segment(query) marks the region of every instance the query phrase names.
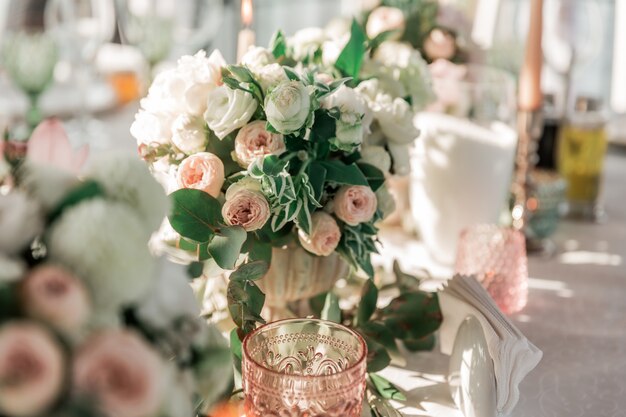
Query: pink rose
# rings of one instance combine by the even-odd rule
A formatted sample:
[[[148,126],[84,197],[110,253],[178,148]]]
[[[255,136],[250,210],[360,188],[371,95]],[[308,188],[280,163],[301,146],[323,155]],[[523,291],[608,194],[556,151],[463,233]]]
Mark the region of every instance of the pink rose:
[[[304,249],[318,256],[327,256],[333,253],[339,243],[341,237],[341,233],[338,225],[334,218],[326,212],[318,211],[311,215],[312,224],[311,225],[311,232],[308,236],[301,228],[298,234],[299,240]]]
[[[259,192],[246,189],[241,189],[227,199],[222,209],[222,214],[227,224],[234,226],[241,226],[247,231],[252,231],[257,230],[264,226],[270,216],[270,207],[265,197]]]
[[[0,414],[21,417],[44,413],[56,400],[61,390],[64,376],[64,359],[61,349],[48,332],[41,327],[31,322],[23,321],[15,321],[0,327]]]
[[[384,32],[395,30],[399,31],[393,38],[392,40],[400,39],[405,28],[406,24],[404,13],[399,8],[382,6],[373,10],[369,16],[366,26],[366,31],[368,36],[373,39],[378,35]]]
[[[370,221],[375,213],[377,208],[377,199],[375,194],[369,186],[343,186],[338,191],[334,199],[334,211],[337,217],[349,225],[355,226],[361,223]]]
[[[28,315],[34,318],[39,319],[48,323],[57,329],[71,333],[81,328],[87,320],[91,311],[89,296],[81,281],[60,266],[44,265],[33,270],[22,283],[21,293],[25,310]]]
[[[259,120],[248,124],[240,129],[235,139],[235,154],[238,162],[242,167],[247,168],[256,158],[268,155],[281,155],[286,149],[282,134],[277,134],[269,132],[265,129],[266,122]]]
[[[456,38],[449,32],[437,28],[432,30],[424,42],[424,51],[428,58],[432,60],[441,59],[451,59],[456,53]]]
[[[190,156],[182,161],[178,169],[177,176],[178,186],[182,188],[190,188],[202,190],[214,197],[218,198],[224,181],[224,166],[221,160],[214,154],[207,152],[201,152]]]
[[[163,392],[162,375],[163,365],[160,357],[140,336],[130,330],[106,330],[91,337],[79,350],[74,360],[73,375],[74,390],[79,394],[86,395],[95,399],[106,415],[118,417],[147,417],[155,414],[161,405]]]

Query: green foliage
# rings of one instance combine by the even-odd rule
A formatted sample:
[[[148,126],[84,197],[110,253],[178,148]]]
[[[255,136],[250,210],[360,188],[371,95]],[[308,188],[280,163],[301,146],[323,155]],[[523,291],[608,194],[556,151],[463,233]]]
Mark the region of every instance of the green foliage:
[[[271,39],[269,49],[272,53],[275,58],[279,59],[285,56],[287,47],[287,43],[284,34],[281,30],[277,30],[279,31],[275,32]]]
[[[372,280],[370,279],[365,282],[361,294],[361,301],[358,307],[355,323],[357,326],[362,324],[366,324],[373,314],[376,309],[378,298],[378,289]]]
[[[326,169],[326,181],[344,185],[355,185],[368,186],[369,184],[366,177],[356,164],[347,165],[343,162],[339,160],[327,160],[325,161],[319,161],[314,163],[320,165]]]
[[[357,165],[365,177],[369,185],[373,191],[377,191],[385,182],[385,177],[382,171],[372,165],[365,163],[358,163]]]
[[[221,212],[221,205],[219,201],[204,191],[192,189],[181,189],[170,194],[173,204],[172,212],[168,218],[174,230],[184,237],[200,243],[209,241],[213,237],[216,232],[216,228],[223,223]]]
[[[351,35],[350,39],[340,54],[335,65],[345,76],[351,77],[356,80],[358,79],[360,71],[366,51],[366,44],[367,36],[362,26],[354,18],[351,28]]]
[[[48,222],[51,223],[58,219],[65,210],[89,199],[105,196],[105,191],[99,183],[93,180],[86,180],[70,191],[57,205],[48,215]]]
[[[222,69],[222,79],[225,84],[232,89],[236,90],[238,89],[249,93],[254,96],[258,103],[263,103],[265,98],[262,87],[247,67],[238,65],[230,65]]]
[[[401,401],[406,401],[407,399],[405,395],[394,385],[389,381],[383,377],[377,374],[371,373],[368,375],[369,379],[377,391],[383,398]]]
[[[255,285],[253,281],[230,280],[227,290],[227,295],[228,307],[231,317],[237,326],[245,335],[255,329],[256,323],[266,323],[260,315],[265,300],[265,296],[259,288]]]
[[[339,299],[333,292],[327,293],[325,298],[324,305],[321,312],[321,317],[322,319],[339,323],[341,322],[341,311],[339,307]]]
[[[197,278],[201,276],[203,272],[204,263],[200,262],[191,262],[187,267],[187,275],[191,278]]]
[[[262,278],[266,274],[269,269],[268,263],[264,261],[257,260],[244,264],[231,274],[230,280],[237,281],[254,281]]]
[[[247,237],[245,230],[239,226],[232,227],[223,227],[219,229],[208,244],[208,252],[220,267],[227,270],[234,269],[236,261],[238,260],[243,245]]]

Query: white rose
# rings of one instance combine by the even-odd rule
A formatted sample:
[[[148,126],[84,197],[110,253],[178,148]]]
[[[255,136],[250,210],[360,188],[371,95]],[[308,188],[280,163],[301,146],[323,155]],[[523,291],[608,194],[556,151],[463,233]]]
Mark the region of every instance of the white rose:
[[[329,109],[338,108],[340,112],[340,118],[336,124],[336,138],[335,145],[339,148],[348,151],[362,143],[364,130],[363,121],[367,106],[364,98],[352,88],[343,85],[322,101],[322,107]]]
[[[227,65],[219,50],[214,51],[209,58],[206,58],[206,52],[202,50],[192,56],[184,56],[179,59],[177,67],[177,71],[180,75],[187,83],[183,98],[187,111],[194,115],[202,115],[206,108],[206,98],[209,92],[216,88],[221,84],[221,69]]]
[[[236,193],[242,190],[247,190],[256,192],[261,193],[262,187],[261,182],[253,178],[249,177],[245,177],[240,180],[234,184],[230,185],[225,194],[225,199],[227,200],[231,199]]]
[[[361,158],[360,162],[366,163],[371,165],[379,169],[385,174],[389,173],[391,166],[391,157],[384,147],[380,146],[368,146],[362,148],[361,153]]]
[[[332,67],[336,62],[345,46],[349,40],[349,34],[336,40],[329,41],[325,41],[322,46],[322,60],[323,64]]]
[[[388,145],[389,151],[393,160],[394,173],[401,176],[409,174],[410,170],[410,153],[407,145],[389,143]]]
[[[14,191],[6,195],[0,195],[0,253],[10,254],[16,254],[29,245],[37,235],[43,232],[44,223],[42,210],[38,202],[30,198],[26,193],[19,191]]]
[[[268,122],[279,132],[285,134],[290,134],[299,131],[305,124],[310,115],[311,107],[311,98],[308,90],[306,86],[300,82],[296,81],[288,81],[280,84],[273,89],[265,98],[265,110]]]
[[[289,80],[283,68],[280,64],[274,63],[269,65],[261,67],[255,70],[255,74],[265,94],[269,93],[274,87],[275,87],[281,83]]]
[[[297,62],[311,56],[322,46],[323,42],[327,40],[327,36],[323,29],[314,27],[299,30],[292,37],[287,40],[288,47],[290,47],[293,52],[293,57]]]
[[[379,102],[374,108],[375,116],[383,132],[388,139],[390,143],[399,144],[408,144],[414,141],[419,136],[419,131],[414,124],[414,113],[408,103],[404,99],[397,98],[392,101],[387,96],[387,100]]]
[[[257,108],[258,104],[255,98],[249,93],[238,89],[234,90],[224,85],[215,89],[209,93],[207,103],[207,109],[204,114],[204,118],[210,128],[220,140],[235,130],[247,124],[253,115]]]
[[[161,72],[156,76],[148,91],[148,95],[140,101],[141,107],[145,110],[151,113],[160,115],[164,113],[171,114],[175,114],[186,111],[186,104],[184,100],[185,92],[187,88],[187,82],[175,68],[172,68]]]
[[[174,121],[172,128],[172,141],[176,147],[188,155],[195,153],[205,151],[207,140],[205,129],[205,121],[202,117],[189,114],[180,114]]]
[[[401,37],[406,25],[404,14],[399,8],[382,6],[377,8],[372,11],[367,20],[366,29],[367,35],[372,39],[382,33],[389,31],[398,31],[393,35],[393,39],[398,39]]]
[[[250,164],[258,158],[268,155],[279,155],[286,151],[283,135],[270,132],[266,130],[266,122],[262,120],[258,120],[248,124],[240,129],[235,139],[234,146],[234,153],[236,161],[244,168],[248,168]]]
[[[137,141],[138,145],[161,145],[170,143],[172,135],[171,129],[174,118],[168,113],[153,113],[145,110],[141,110],[135,115],[135,119],[130,128],[130,133]]]
[[[241,63],[246,66],[254,72],[256,72],[260,68],[271,64],[276,63],[276,59],[268,49],[261,47],[256,46],[249,49],[244,55],[241,60]]]

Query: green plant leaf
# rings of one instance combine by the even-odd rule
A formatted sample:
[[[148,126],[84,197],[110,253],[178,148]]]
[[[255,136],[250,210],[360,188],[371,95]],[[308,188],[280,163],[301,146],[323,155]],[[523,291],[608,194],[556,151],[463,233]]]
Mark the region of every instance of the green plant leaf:
[[[291,68],[287,66],[283,66],[283,68],[289,80],[294,81],[301,81],[300,76]]]
[[[200,243],[209,241],[222,222],[221,207],[219,201],[204,191],[193,189],[181,189],[170,194],[173,204],[172,214],[169,217],[170,224],[180,235],[184,237]]]
[[[311,164],[308,169],[308,173],[309,181],[313,190],[316,201],[320,201],[322,197],[324,189],[324,184],[326,180],[326,175],[327,173],[326,168],[319,164]]]
[[[421,338],[410,338],[406,339],[402,342],[407,349],[414,352],[419,351],[432,350],[435,346],[436,338],[434,332],[428,335]]]
[[[269,269],[269,265],[264,261],[253,261],[241,265],[241,266],[230,275],[230,280],[247,281],[252,281],[260,279],[266,274]]]
[[[359,75],[360,70],[366,51],[366,44],[367,37],[361,25],[358,23],[356,19],[353,19],[351,29],[351,35],[350,39],[340,54],[335,65],[340,70],[347,76],[351,77],[357,80]]]
[[[197,278],[201,276],[203,272],[204,264],[203,262],[192,262],[188,265],[187,270],[187,275],[191,278]]]
[[[439,307],[438,298],[435,293],[429,293],[420,291],[404,293],[392,300],[388,306],[381,310],[384,323],[392,332],[396,338],[404,340],[409,339],[420,339],[436,331],[440,326],[442,319],[442,315]]]
[[[386,31],[379,34],[369,41],[368,46],[371,51],[373,51],[377,48],[384,42],[396,36],[400,33],[400,30],[388,30],[390,31]]]
[[[105,191],[99,183],[93,180],[87,180],[71,190],[57,205],[50,213],[48,216],[48,222],[51,223],[58,219],[65,210],[86,200],[98,197],[105,196]]]
[[[328,182],[332,181],[338,184],[370,186],[365,176],[356,164],[347,165],[338,160],[329,160],[327,161],[322,161],[316,162],[325,168],[327,172],[326,175],[326,181]]]
[[[369,337],[378,343],[385,347],[390,354],[399,354],[398,345],[397,347],[396,340],[392,332],[383,324],[379,322],[375,321],[369,321],[358,326],[358,328],[361,332]]]
[[[224,165],[225,176],[228,177],[234,174],[241,172],[242,170],[238,163],[233,160],[232,153],[234,150],[234,140],[238,131],[237,130],[220,140],[208,127],[206,129],[208,140],[206,151],[212,153],[220,158]]]
[[[270,42],[270,46],[269,48],[275,58],[279,58],[283,57],[286,53],[287,43],[283,32],[279,30],[275,32]]]
[[[391,360],[390,356],[385,347],[368,336],[360,332],[366,341],[368,353],[367,360],[367,368],[368,372],[377,372],[382,370],[390,364]]]
[[[405,395],[394,385],[389,381],[383,377],[379,375],[374,373],[370,373],[369,376],[370,380],[378,392],[383,398],[401,401],[406,401],[407,399]]]
[[[236,329],[232,329],[230,333],[230,349],[232,356],[234,365],[238,372],[241,372],[242,356],[242,343],[239,337]]]
[[[269,265],[271,264],[272,254],[272,248],[271,243],[262,241],[257,237],[255,233],[249,233],[246,241],[241,251],[248,254],[248,261],[263,261]],[[256,232],[260,235],[262,233]]]
[[[264,305],[265,298],[265,294],[260,290],[260,288],[251,281],[245,282],[245,289],[248,296],[248,305],[252,313],[257,316],[260,314]]]
[[[282,160],[276,155],[269,155],[264,157],[262,161],[262,172],[266,175],[271,176],[275,176],[279,174],[284,170],[288,163],[288,161]]]
[[[321,313],[324,307],[326,298],[328,293],[324,292],[314,296],[309,299],[309,306],[312,312],[315,317],[321,317]]]
[[[361,295],[361,300],[358,307],[357,311],[356,320],[356,325],[364,324],[368,321],[376,310],[377,303],[378,299],[378,289],[372,279],[368,279],[365,283],[362,290]]]
[[[323,320],[327,320],[339,323],[341,322],[341,311],[339,307],[339,300],[337,296],[333,292],[329,292],[326,296],[323,308],[321,312],[321,317]]]
[[[208,245],[208,251],[221,269],[234,269],[236,261],[238,260],[243,245],[247,237],[246,231],[241,226],[234,226],[230,227],[223,227],[219,230],[219,234],[214,235]]]
[[[385,177],[382,171],[370,164],[364,163],[357,163],[357,165],[367,180],[369,185],[373,191],[377,191],[385,182]]]
[[[210,254],[208,252],[208,242],[199,243],[191,242],[181,237],[178,241],[177,248],[189,252],[194,253],[198,261],[204,261],[211,258]]]

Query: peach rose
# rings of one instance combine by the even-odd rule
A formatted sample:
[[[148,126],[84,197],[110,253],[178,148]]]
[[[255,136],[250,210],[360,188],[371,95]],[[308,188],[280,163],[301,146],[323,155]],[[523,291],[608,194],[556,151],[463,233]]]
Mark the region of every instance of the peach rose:
[[[238,162],[242,167],[247,168],[256,158],[267,155],[279,155],[286,151],[283,135],[269,132],[265,129],[266,121],[257,120],[241,128],[236,137],[234,145],[236,158]]]
[[[341,233],[338,225],[334,218],[326,212],[318,211],[311,215],[312,222],[310,235],[307,235],[301,228],[298,234],[299,240],[304,249],[318,256],[327,256],[334,252],[339,243],[341,237]]]
[[[201,152],[190,156],[182,161],[178,169],[177,176],[177,182],[179,187],[184,188],[190,188],[202,190],[214,197],[218,197],[225,179],[223,162],[214,154],[207,152]]]
[[[451,59],[456,53],[456,41],[454,35],[447,31],[437,28],[432,30],[424,42],[424,51],[428,58],[432,60],[441,59]]]
[[[222,209],[222,214],[227,224],[234,226],[241,226],[247,231],[252,231],[257,230],[264,226],[270,216],[270,208],[267,200],[261,193],[247,189],[242,189],[231,196],[225,203]]]
[[[377,199],[375,194],[369,186],[343,186],[338,191],[334,199],[334,211],[337,217],[349,225],[355,226],[364,222],[370,221],[375,213],[377,208]]]
[[[44,265],[33,270],[22,283],[21,293],[25,310],[28,315],[46,322],[58,329],[71,333],[81,328],[89,317],[91,310],[90,300],[87,292],[81,281],[60,266]]]
[[[106,415],[118,417],[147,417],[155,414],[161,405],[163,392],[162,375],[163,366],[160,356],[137,334],[128,330],[106,330],[91,337],[79,350],[74,360],[73,375],[74,388],[77,393],[94,398]]]
[[[366,29],[367,35],[372,39],[384,32],[395,30],[399,31],[393,38],[394,41],[400,38],[405,29],[406,25],[404,14],[399,8],[382,6],[374,9],[367,20]]]
[[[62,387],[64,372],[64,359],[61,349],[46,330],[31,322],[23,321],[15,321],[0,327],[0,414],[19,417],[43,414],[51,406],[58,396]]]

